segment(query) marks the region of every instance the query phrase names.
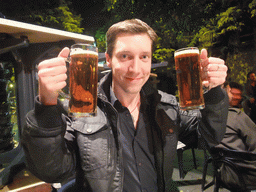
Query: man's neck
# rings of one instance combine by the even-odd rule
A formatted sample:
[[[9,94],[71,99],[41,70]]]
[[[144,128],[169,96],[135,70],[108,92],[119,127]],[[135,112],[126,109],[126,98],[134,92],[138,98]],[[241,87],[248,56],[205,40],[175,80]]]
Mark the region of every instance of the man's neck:
[[[132,106],[135,106],[138,102],[140,99],[140,95],[139,91],[138,93],[130,94],[132,93],[127,93],[123,91],[120,89],[116,89],[116,87],[112,85],[112,89],[116,97],[122,105],[128,108]]]
[[[112,83],[112,89],[116,97],[123,106],[127,107],[130,112],[133,122],[135,130],[137,127],[139,116],[139,111],[141,102],[140,99],[140,92],[134,94],[130,94],[123,91],[121,90],[123,89],[115,89],[115,88]]]

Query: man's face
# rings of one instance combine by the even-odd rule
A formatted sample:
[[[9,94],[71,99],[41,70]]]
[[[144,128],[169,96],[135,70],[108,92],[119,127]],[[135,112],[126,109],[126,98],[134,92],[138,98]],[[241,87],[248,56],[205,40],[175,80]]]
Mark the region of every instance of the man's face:
[[[238,107],[239,106],[242,99],[242,91],[240,89],[232,88],[231,89],[228,85],[227,90],[227,91],[229,98],[229,102],[230,106],[234,107]]]
[[[113,78],[113,84],[112,84],[114,91],[118,91],[119,95],[124,93],[129,94],[135,94],[139,92],[144,84],[148,79],[150,75],[151,68],[152,42],[147,34],[135,34],[137,35],[129,34],[119,34],[117,37],[114,50],[113,51],[112,57],[111,59],[107,53],[106,58],[108,66],[112,68]]]
[[[251,73],[250,76],[249,76],[251,81],[255,81],[256,80],[255,73]]]

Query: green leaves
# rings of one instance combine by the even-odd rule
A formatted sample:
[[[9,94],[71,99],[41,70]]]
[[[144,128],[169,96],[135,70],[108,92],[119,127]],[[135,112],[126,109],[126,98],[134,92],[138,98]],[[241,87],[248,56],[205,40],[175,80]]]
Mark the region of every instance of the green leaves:
[[[171,57],[172,59],[175,49],[169,48],[159,48],[158,50],[157,48],[153,54],[153,57],[156,61],[161,62],[162,62],[170,60]]]
[[[82,33],[84,29],[80,27],[81,23],[82,20],[81,15],[73,15],[72,11],[71,13],[67,5],[62,5],[56,9],[59,13],[59,17],[58,15],[57,20],[60,20],[64,29],[64,30],[72,32]]]
[[[256,0],[254,0],[247,6],[249,7],[249,11],[251,15],[251,17],[255,17],[256,11]]]
[[[217,29],[221,29],[221,30],[220,34],[224,34],[229,31],[241,31],[241,26],[245,25],[244,24],[244,23],[239,21],[241,17],[242,13],[242,10],[237,7],[229,7],[226,11],[221,13],[217,15]]]
[[[254,52],[242,52],[244,53],[228,54],[228,56],[226,62],[226,63],[231,71],[230,78],[234,81],[242,85],[243,85],[246,83],[247,79],[247,73],[253,70],[253,68],[248,61],[249,61],[253,53]]]
[[[42,8],[42,9],[33,10],[30,8],[28,8],[29,13],[27,15],[26,11],[22,17],[26,22],[45,26],[53,28],[55,28],[72,32],[83,33],[84,28],[81,27],[81,24],[82,20],[81,15],[74,15],[68,6],[72,3],[64,1],[58,6],[54,8],[50,9],[46,9]]]

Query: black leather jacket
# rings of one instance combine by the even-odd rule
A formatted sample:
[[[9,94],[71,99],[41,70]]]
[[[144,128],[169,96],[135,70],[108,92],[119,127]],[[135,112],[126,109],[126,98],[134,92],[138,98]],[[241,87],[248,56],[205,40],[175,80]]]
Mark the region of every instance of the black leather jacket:
[[[50,183],[67,181],[67,179],[72,178],[76,173],[76,181],[81,191],[97,191],[101,192],[118,191],[122,191],[123,187],[123,176],[122,153],[119,137],[119,126],[118,115],[116,111],[109,101],[109,90],[112,77],[110,73],[103,78],[100,83],[98,93],[98,115],[95,117],[71,119],[66,116],[61,105],[53,106],[44,106],[37,101],[35,108],[27,114],[27,122],[22,134],[22,143],[26,156],[27,163],[29,170],[39,178]],[[150,122],[153,126],[153,136],[158,186],[159,191],[173,191],[171,178],[172,176],[173,164],[176,154],[177,141],[182,138],[186,138],[186,141],[196,142],[198,138],[198,134],[202,135],[210,146],[217,145],[221,140],[225,132],[228,108],[228,99],[224,91],[219,87],[213,89],[204,95],[206,104],[206,108],[200,112],[198,111],[183,112],[179,110],[179,106],[174,96],[155,90],[148,81],[143,87],[142,90],[146,95],[151,104],[150,115]],[[117,123],[116,125],[111,124],[110,118],[115,118]]]

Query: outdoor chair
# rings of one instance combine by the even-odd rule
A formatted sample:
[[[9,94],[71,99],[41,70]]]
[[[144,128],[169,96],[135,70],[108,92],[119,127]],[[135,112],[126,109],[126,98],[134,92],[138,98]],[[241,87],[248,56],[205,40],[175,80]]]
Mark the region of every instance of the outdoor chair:
[[[244,152],[220,148],[211,148],[209,152],[210,152],[211,156],[207,159],[204,166],[203,173],[202,192],[213,185],[214,185],[214,192],[218,192],[220,188],[225,188],[233,192],[248,192],[256,189],[256,186],[249,186],[245,184],[247,180],[246,175],[249,171],[255,171],[242,166],[239,166],[239,162],[256,162],[256,153]],[[211,182],[206,185],[206,177],[208,165],[211,162],[213,167],[214,172],[213,179]],[[252,174],[256,176],[256,171]],[[225,172],[221,171],[225,169]],[[232,180],[229,179],[232,178]]]
[[[178,160],[179,170],[180,178],[183,179],[184,179],[184,178],[186,174],[183,168],[183,153],[186,149],[187,150],[191,149],[192,153],[193,161],[195,170],[196,169],[197,169],[196,159],[195,154],[195,149],[194,151],[195,147],[193,146],[191,147],[190,145],[186,145],[183,143],[179,141],[178,140],[177,151]]]

